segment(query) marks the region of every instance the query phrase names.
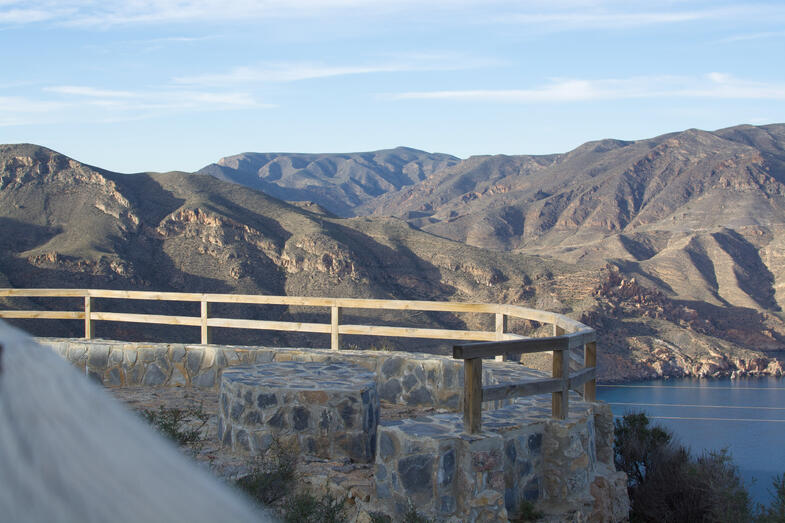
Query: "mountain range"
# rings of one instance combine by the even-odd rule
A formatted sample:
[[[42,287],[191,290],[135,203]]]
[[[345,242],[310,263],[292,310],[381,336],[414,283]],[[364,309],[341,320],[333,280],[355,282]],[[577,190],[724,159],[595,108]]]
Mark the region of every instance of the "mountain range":
[[[539,156],[481,156],[464,159],[405,148],[352,154],[246,153],[222,159],[194,173],[116,173],[81,163],[38,145],[0,145],[0,287],[82,287],[509,302],[566,313],[596,327],[601,334],[601,377],[614,380],[670,375],[774,374],[783,372],[785,341],[785,125],[737,126],[712,132],[690,130],[637,141],[605,140],[590,142],[567,153]],[[384,321],[490,329],[490,318],[432,314],[381,317]],[[306,318],[310,312],[273,309],[242,311],[246,317]],[[248,333],[218,331],[218,342],[250,342]],[[107,336],[145,336],[108,323],[101,326]],[[34,328],[45,334],[68,334],[66,327],[42,322]],[[304,343],[305,337],[279,334],[269,342]],[[167,332],[186,337],[192,334],[185,328]],[[547,361],[534,358],[528,364],[547,367]],[[423,341],[420,350],[441,350]],[[536,324],[512,326],[531,331]]]

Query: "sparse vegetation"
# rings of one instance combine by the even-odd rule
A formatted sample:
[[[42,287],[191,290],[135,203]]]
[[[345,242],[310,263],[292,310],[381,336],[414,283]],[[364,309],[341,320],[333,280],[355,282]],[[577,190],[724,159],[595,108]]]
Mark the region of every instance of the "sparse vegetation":
[[[510,521],[514,523],[518,523],[535,522],[542,518],[544,514],[536,509],[534,503],[528,501],[524,501],[521,506],[520,510],[515,514],[511,516]]]
[[[339,500],[327,494],[320,497],[316,497],[307,492],[300,492],[289,497],[285,505],[285,512],[284,521],[287,523],[338,523],[343,521],[343,515],[345,508],[345,500]]]
[[[380,512],[374,512],[369,514],[371,523],[391,523],[395,522],[406,523],[432,523],[431,520],[419,513],[410,499],[406,511],[400,519],[395,520],[390,516]]]
[[[328,494],[318,497],[307,491],[297,488],[297,467],[299,452],[296,444],[283,442],[279,439],[273,439],[267,451],[261,456],[256,458],[249,474],[237,480],[236,486],[257,501],[265,505],[277,507],[282,514],[284,522],[313,523],[337,523],[343,520],[346,500],[336,498]]]
[[[295,486],[298,449],[292,444],[285,444],[278,439],[274,439],[265,454],[255,459],[251,473],[239,479],[236,484],[239,488],[261,503],[268,505],[280,501],[292,492]]]
[[[370,519],[370,523],[392,523],[392,518],[384,513],[378,512],[369,512]]]
[[[631,506],[630,521],[637,522],[751,521],[754,517],[749,497],[736,468],[726,450],[707,452],[696,458],[692,457],[688,449],[676,443],[671,433],[659,426],[651,425],[644,413],[627,414],[615,423],[615,460],[617,468],[627,473]]]
[[[402,523],[432,523],[431,520],[419,513],[411,500],[408,500],[408,507],[401,520]]]
[[[186,445],[197,448],[204,442],[204,428],[209,418],[208,414],[204,412],[202,404],[200,406],[186,409],[176,408],[165,408],[162,404],[157,411],[148,409],[141,410],[142,417],[162,434],[171,439],[179,445]]]
[[[768,507],[760,506],[757,522],[762,523],[785,523],[785,473],[776,477],[772,482],[772,488],[771,492],[773,496],[773,500]]]

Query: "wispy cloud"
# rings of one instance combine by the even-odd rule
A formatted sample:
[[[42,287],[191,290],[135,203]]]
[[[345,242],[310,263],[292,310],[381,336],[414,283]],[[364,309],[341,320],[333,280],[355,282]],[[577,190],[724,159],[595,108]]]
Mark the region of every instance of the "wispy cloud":
[[[76,96],[91,97],[114,98],[131,98],[138,97],[138,94],[128,91],[122,91],[101,89],[85,86],[52,86],[43,88],[44,91]]]
[[[743,34],[735,35],[719,40],[720,43],[733,43],[743,41],[749,41],[765,39],[781,38],[785,37],[785,31],[770,31],[768,32],[762,32]]]
[[[762,16],[765,11],[770,16],[775,13],[780,17],[785,16],[785,9],[771,6],[721,6],[703,9],[685,10],[678,9],[662,10],[647,10],[639,11],[634,8],[635,4],[631,3],[627,6],[592,6],[587,9],[553,9],[544,11],[523,11],[515,13],[506,13],[502,16],[495,17],[495,21],[510,24],[521,24],[540,28],[573,29],[626,29],[640,27],[717,20],[729,20],[741,18],[757,18]]]
[[[15,8],[11,9],[0,9],[0,24],[27,24],[51,20],[57,16],[54,12],[38,9]]]
[[[219,86],[288,82],[341,76],[404,72],[461,70],[478,68],[498,64],[499,60],[477,59],[436,54],[420,54],[388,59],[386,61],[359,65],[342,65],[306,62],[270,63],[257,66],[242,66],[231,69],[227,72],[177,77],[173,79],[173,83],[184,85]]]
[[[44,113],[61,110],[68,107],[70,105],[62,102],[47,100],[36,100],[28,98],[16,96],[7,96],[5,97],[0,97],[0,114],[25,113]]]
[[[39,98],[27,97],[0,97],[0,126],[66,122],[96,122],[138,120],[144,118],[154,118],[177,113],[228,110],[251,110],[272,108],[276,106],[258,101],[252,94],[244,92],[219,92],[185,89],[176,89],[152,91],[129,91],[102,89],[89,86],[50,86],[42,89],[43,96]]]
[[[557,79],[543,86],[527,89],[447,90],[408,92],[380,95],[384,98],[394,100],[442,100],[534,103],[581,102],[599,100],[612,100],[654,98],[693,98],[785,100],[785,84],[776,84],[739,79],[729,75],[715,72],[699,77],[666,76],[592,80],[580,79]]]
[[[772,3],[759,2],[755,4],[662,2],[647,0],[633,2],[616,0],[572,1],[553,1],[531,0],[524,2],[509,0],[431,0],[427,2],[412,0],[137,0],[26,0],[0,3],[0,23],[28,23],[51,21],[71,26],[100,27],[123,25],[256,20],[279,18],[314,18],[332,14],[341,15],[386,16],[404,13],[421,15],[438,11],[451,18],[456,17],[473,22],[492,22],[523,24],[538,28],[563,29],[598,28],[623,28],[713,20],[755,19],[771,21],[773,16],[785,17],[785,8]],[[684,4],[700,6],[691,9]]]
[[[414,0],[199,0],[103,0],[99,2],[92,0],[27,0],[23,2],[0,3],[0,22],[13,23],[26,23],[57,19],[59,23],[74,26],[99,26],[174,23],[181,22],[233,20],[248,20],[281,17],[302,16],[314,17],[329,11],[341,11],[361,9],[367,11],[404,8],[420,5]],[[461,0],[436,0],[437,4],[448,4],[465,3]]]

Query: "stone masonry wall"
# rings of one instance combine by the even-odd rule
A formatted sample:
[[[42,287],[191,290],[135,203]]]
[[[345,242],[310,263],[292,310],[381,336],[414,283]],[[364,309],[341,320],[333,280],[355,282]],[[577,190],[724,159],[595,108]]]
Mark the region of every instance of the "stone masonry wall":
[[[624,521],[629,508],[625,475],[613,468],[613,417],[608,406],[600,403],[585,404],[577,394],[571,393],[569,418],[563,421],[551,420],[550,396],[536,396],[483,406],[483,432],[477,436],[464,434],[461,415],[450,413],[380,423],[377,430],[375,476],[378,507],[392,514],[401,514],[411,500],[420,511],[435,519],[447,521],[498,521],[515,515],[527,501],[546,513],[546,521]],[[240,365],[293,361],[353,364],[374,374],[379,399],[402,405],[437,407],[459,412],[462,406],[463,362],[444,356],[402,352],[221,346],[170,343],[148,344],[99,340],[39,339],[84,372],[108,387],[134,385],[203,387],[218,390],[222,370]],[[483,361],[483,383],[504,383],[544,377],[541,373],[514,363]]]
[[[280,362],[228,368],[222,374],[218,426],[218,436],[224,445],[236,451],[262,455],[276,439],[283,444],[293,443],[304,453],[324,459],[348,459],[357,463],[371,463],[376,452],[376,433],[380,410],[374,374],[347,363]]]
[[[396,404],[415,406],[433,406],[457,411],[462,408],[463,381],[463,362],[443,356],[407,352],[315,349],[207,345],[174,343],[140,343],[104,340],[93,340],[38,338],[39,343],[50,346],[59,354],[88,375],[108,387],[137,385],[160,386],[190,386],[218,390],[220,385],[220,372],[226,367],[268,362],[303,361],[352,363],[376,374],[378,394],[381,400]],[[484,383],[489,384],[542,377],[541,373],[522,366],[490,361],[484,363]],[[485,404],[484,408],[492,409],[500,405]]]

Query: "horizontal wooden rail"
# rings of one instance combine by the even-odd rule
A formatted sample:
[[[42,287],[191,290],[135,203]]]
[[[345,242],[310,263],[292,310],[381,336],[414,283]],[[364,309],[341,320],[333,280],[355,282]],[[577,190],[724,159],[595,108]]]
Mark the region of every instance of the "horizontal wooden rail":
[[[80,311],[32,311],[10,310],[0,310],[0,317],[12,319],[84,319],[84,312]]]
[[[576,388],[583,385],[587,382],[596,379],[596,370],[595,366],[590,368],[585,368],[569,377],[569,389],[578,389]]]
[[[560,314],[513,305],[406,300],[219,294],[95,289],[0,289],[0,298],[78,298],[83,300],[83,311],[0,310],[0,318],[23,319],[84,320],[86,339],[93,338],[95,321],[177,325],[199,327],[203,344],[210,343],[212,328],[249,329],[304,332],[330,335],[330,348],[340,349],[340,335],[404,337],[479,342],[458,344],[453,347],[453,358],[465,360],[464,421],[467,432],[478,432],[481,428],[481,403],[530,395],[551,393],[553,397],[553,417],[561,419],[568,415],[568,391],[582,386],[584,399],[594,401],[596,386],[596,332],[577,321]],[[493,331],[482,331],[377,325],[345,324],[342,320],[344,309],[493,314],[495,327]],[[482,358],[506,359],[510,355],[553,351],[553,378],[525,382],[486,386],[482,386]],[[217,303],[320,308],[330,313],[329,323],[218,318],[211,315],[211,306]],[[96,310],[96,299],[111,299],[200,303],[199,315],[192,316],[105,312]],[[531,338],[507,331],[509,317],[552,325],[554,336]],[[571,375],[570,362],[581,366],[580,358],[570,351],[583,347],[583,368]]]
[[[542,394],[555,392],[561,390],[562,386],[562,380],[553,378],[512,384],[486,386],[482,388],[482,401],[493,401],[509,399],[518,397]]]
[[[331,333],[330,325],[326,324],[314,323],[293,322],[257,320],[209,318],[206,323],[210,327],[237,328],[263,330],[290,331],[294,331],[314,333]]]
[[[534,353],[555,350],[566,350],[569,346],[569,339],[565,336],[551,337],[533,338],[490,343],[479,343],[463,345],[457,345],[453,347],[453,357],[456,359],[466,359],[492,357],[501,353],[510,354],[519,354]]]
[[[552,418],[564,419],[568,416],[569,404],[569,390],[583,386],[584,400],[595,401],[596,379],[596,332],[577,321],[562,317],[557,321],[552,322],[554,336],[456,345],[453,348],[453,358],[464,360],[464,430],[469,433],[477,433],[481,431],[482,402],[505,400],[526,396],[552,393]],[[553,352],[553,369],[552,378],[486,386],[482,386],[482,359],[502,356],[505,360],[507,356],[549,351]],[[509,313],[526,314],[536,321],[541,321],[553,314],[501,304],[500,310]],[[579,347],[584,348],[584,357],[582,362],[570,350]],[[584,366],[575,373],[570,375],[570,361]]]

